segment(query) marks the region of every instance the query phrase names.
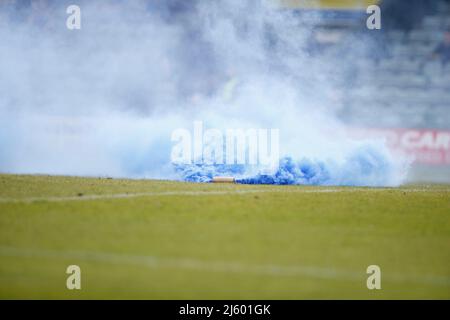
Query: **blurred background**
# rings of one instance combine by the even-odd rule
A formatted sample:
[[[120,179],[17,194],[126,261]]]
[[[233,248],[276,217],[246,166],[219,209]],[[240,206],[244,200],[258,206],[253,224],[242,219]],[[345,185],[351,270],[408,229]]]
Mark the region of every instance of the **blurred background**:
[[[410,155],[415,159],[409,177],[410,182],[450,182],[450,1],[444,0],[424,1],[420,0],[406,1],[399,0],[365,1],[287,1],[281,1],[282,10],[295,10],[301,19],[318,10],[323,19],[314,26],[311,53],[321,55],[334,54],[343,60],[353,62],[330,66],[342,82],[337,84],[334,98],[339,118],[357,133],[366,136],[386,136],[390,147],[397,152]],[[362,21],[367,19],[366,8],[373,3],[381,7],[382,30],[362,30]],[[361,48],[358,43],[370,43]]]
[[[289,35],[300,34],[299,47],[286,47],[283,36],[270,22],[259,26],[264,31],[265,63],[268,71],[285,75],[302,90],[327,106],[355,137],[385,136],[392,151],[414,157],[413,167],[407,180],[411,182],[450,182],[450,1],[446,0],[389,0],[373,1],[351,0],[308,1],[294,0],[265,0],[265,5],[290,17]],[[144,115],[150,114],[165,104],[170,106],[182,104],[194,108],[210,97],[219,95],[231,103],[235,92],[239,90],[239,65],[223,64],[217,50],[199,31],[205,23],[198,18],[201,14],[197,0],[140,0],[128,5],[146,13],[137,17],[128,15],[130,25],[138,24],[140,19],[156,19],[177,30],[177,37],[185,43],[173,43],[174,55],[160,58],[160,64],[170,80],[170,85],[142,89],[141,83],[124,87],[109,87],[108,94],[112,108],[132,105],[133,112]],[[0,29],[6,25],[13,26],[20,32],[26,25],[36,31],[37,44],[29,43],[30,50],[41,45],[39,33],[56,34],[66,20],[65,8],[70,4],[87,5],[90,1],[21,0],[0,0]],[[252,13],[263,1],[250,0],[241,5],[240,20],[235,22],[243,34],[252,29]],[[2,112],[9,112],[23,106],[21,95],[13,96],[5,84],[1,89],[0,105]],[[366,29],[366,7],[376,3],[381,9],[382,28],[377,30]],[[309,61],[320,65],[320,72],[303,72],[291,67],[300,50],[303,67]],[[120,1],[100,1],[95,4],[102,13],[125,5]],[[73,82],[71,90],[79,90],[82,95],[89,91],[83,87],[81,73],[78,84]],[[39,94],[34,94],[32,103],[36,108],[47,103],[46,99],[39,100]],[[83,30],[91,28],[87,12],[82,21]],[[60,39],[58,43],[73,51],[68,43]],[[1,40],[3,48],[9,47],[8,39]],[[46,91],[36,83],[32,90]],[[73,130],[73,125],[68,129],[64,126],[64,120],[58,118],[65,130]],[[71,35],[69,41],[75,41],[81,35]],[[281,49],[289,54],[278,55]],[[92,102],[96,97],[89,93]]]

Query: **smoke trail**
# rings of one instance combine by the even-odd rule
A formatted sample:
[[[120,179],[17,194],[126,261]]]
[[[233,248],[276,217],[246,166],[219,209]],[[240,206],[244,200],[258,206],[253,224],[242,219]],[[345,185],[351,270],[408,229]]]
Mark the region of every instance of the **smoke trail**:
[[[354,141],[348,137],[343,126],[336,118],[334,101],[339,83],[345,82],[342,72],[346,67],[340,57],[311,54],[310,42],[313,26],[304,24],[292,13],[275,10],[260,1],[184,1],[181,7],[172,7],[180,1],[137,1],[127,4],[110,1],[81,1],[82,30],[70,31],[65,28],[66,8],[63,2],[57,1],[50,6],[25,8],[0,7],[0,172],[156,178],[195,181],[208,181],[215,175],[234,175],[243,183],[369,185],[397,185],[402,182],[404,164],[390,155],[383,143]],[[170,157],[172,145],[171,134],[176,128],[191,128],[194,121],[200,119],[212,128],[276,128],[280,130],[281,166],[269,175],[251,165],[172,165]]]

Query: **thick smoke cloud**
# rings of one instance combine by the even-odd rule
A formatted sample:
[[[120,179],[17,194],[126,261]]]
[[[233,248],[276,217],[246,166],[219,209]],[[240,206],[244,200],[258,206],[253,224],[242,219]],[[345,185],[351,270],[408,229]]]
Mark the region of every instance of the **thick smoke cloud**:
[[[13,5],[0,6],[0,172],[177,179],[207,181],[216,174],[235,175],[244,183],[376,185],[397,185],[401,183],[404,171],[404,163],[392,157],[380,141],[354,141],[347,136],[345,129],[333,114],[337,83],[344,81],[341,61],[335,56],[315,55],[311,42],[312,28],[311,19],[320,21],[319,17],[310,17],[308,24],[303,24],[293,13],[276,10],[261,1],[224,0],[220,1],[79,1],[82,12],[82,29],[72,31],[65,28],[67,4],[62,2],[31,1],[32,5],[18,8]],[[171,162],[171,133],[178,128],[192,129],[194,120],[204,121],[205,126],[222,130],[229,128],[275,128],[280,130],[280,168],[269,176],[247,166],[216,166],[196,165],[174,166]]]

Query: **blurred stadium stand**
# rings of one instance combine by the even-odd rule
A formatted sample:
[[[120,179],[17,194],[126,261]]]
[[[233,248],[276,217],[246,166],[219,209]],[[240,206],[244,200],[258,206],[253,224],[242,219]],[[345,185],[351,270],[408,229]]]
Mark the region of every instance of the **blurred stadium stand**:
[[[332,44],[327,49],[346,53],[352,64],[351,70],[339,70],[349,74],[342,83],[345,92],[342,104],[342,119],[351,124],[388,127],[400,123],[403,127],[420,128],[450,129],[450,61],[444,64],[443,57],[434,52],[445,40],[446,34],[450,48],[450,1],[446,0],[429,1],[415,0],[407,1],[395,0],[373,1],[344,0],[312,1],[290,0],[278,0],[284,9],[298,10],[300,15],[312,10],[322,11],[321,26],[315,26],[318,42]],[[367,15],[365,11],[368,4],[379,4],[382,10],[382,30],[364,30]],[[368,40],[373,43],[357,54],[355,48],[363,37],[366,44]],[[387,110],[393,117],[373,117],[382,111],[384,115]],[[335,32],[334,40],[329,36]],[[397,122],[394,118],[402,119]],[[321,35],[327,35],[327,39]]]
[[[423,0],[382,0],[378,1],[348,0],[299,1],[293,0],[277,0],[283,9],[296,11],[303,20],[312,12],[319,12],[321,19],[314,27],[316,41],[321,44],[322,55],[327,56],[327,52],[333,52],[342,61],[342,65],[331,67],[332,71],[341,75],[338,86],[342,93],[335,101],[340,118],[352,128],[364,131],[369,135],[386,137],[394,150],[412,156],[415,160],[409,181],[450,182],[450,1],[446,0],[427,1]],[[382,22],[382,30],[369,30],[365,27],[366,9],[371,3],[381,6]]]

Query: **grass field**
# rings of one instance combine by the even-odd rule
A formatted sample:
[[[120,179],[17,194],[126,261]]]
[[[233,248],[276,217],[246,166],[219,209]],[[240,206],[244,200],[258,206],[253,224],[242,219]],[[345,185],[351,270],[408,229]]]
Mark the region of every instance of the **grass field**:
[[[410,186],[399,188],[365,188],[196,184],[162,181],[5,175],[0,175],[0,298],[71,298],[230,299],[302,299],[307,298],[380,299],[450,298],[450,186]],[[66,267],[72,264],[81,266],[82,290],[67,290],[66,285]],[[366,268],[373,264],[381,266],[382,290],[368,290],[366,286]]]

